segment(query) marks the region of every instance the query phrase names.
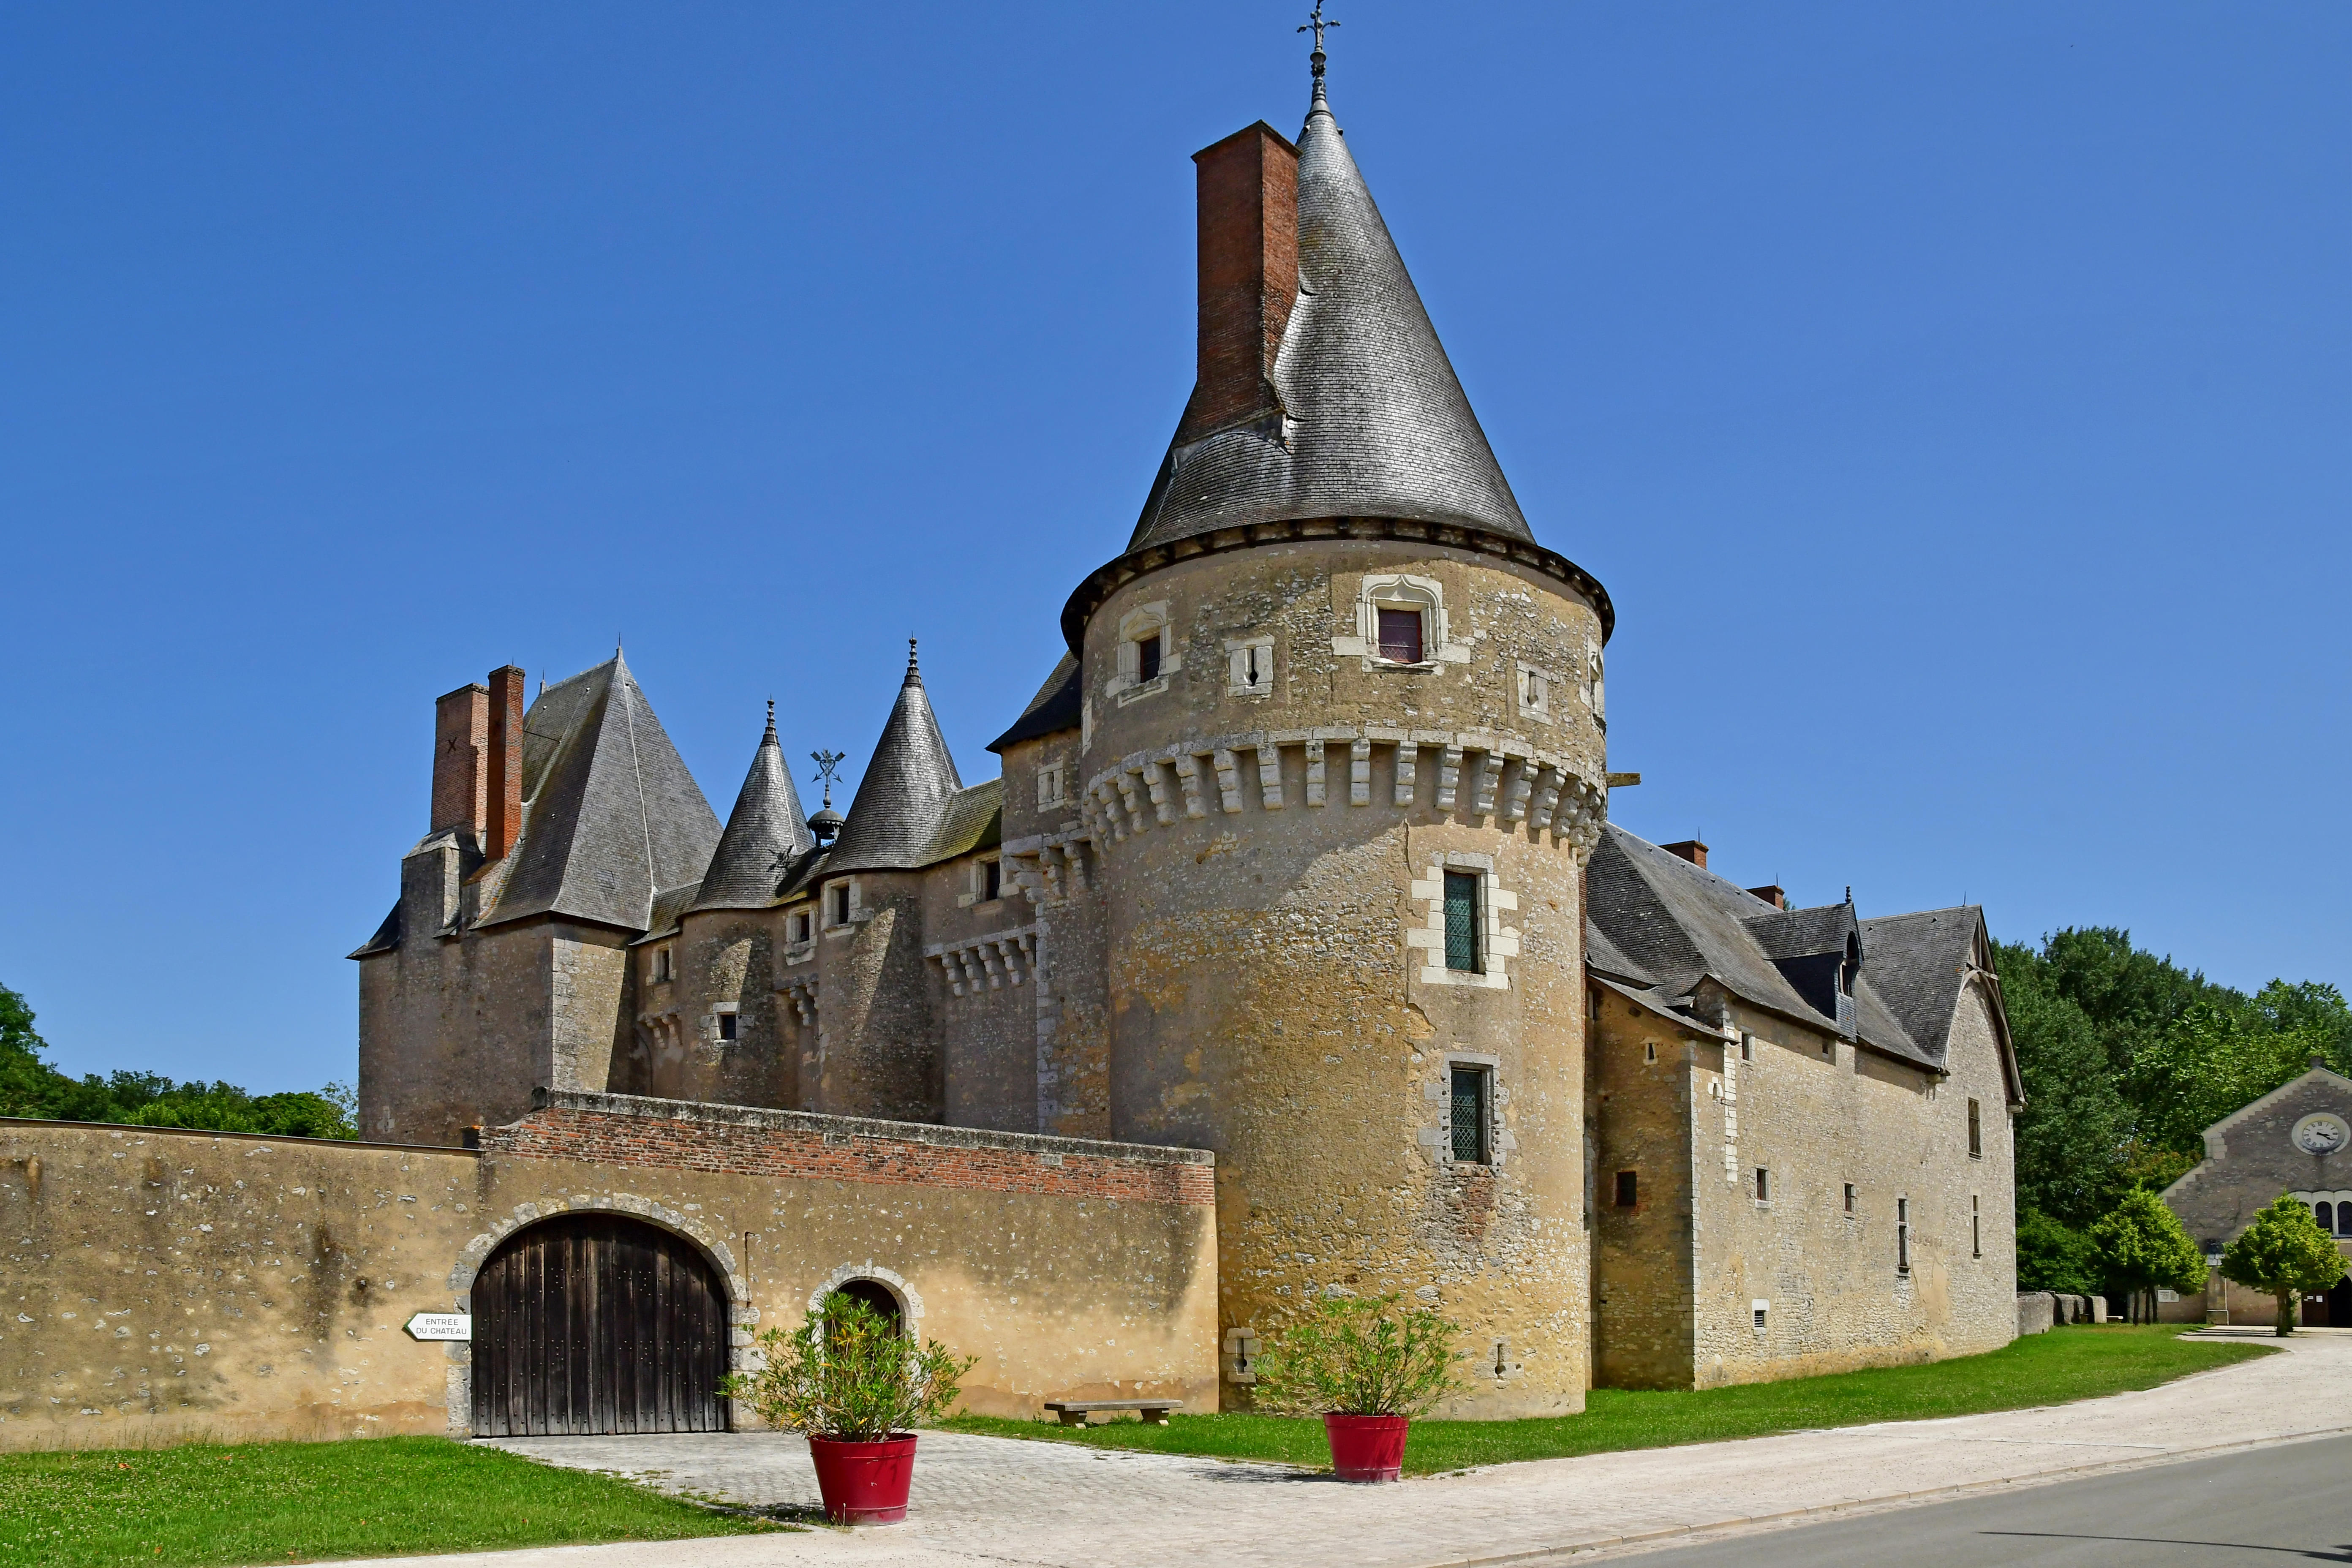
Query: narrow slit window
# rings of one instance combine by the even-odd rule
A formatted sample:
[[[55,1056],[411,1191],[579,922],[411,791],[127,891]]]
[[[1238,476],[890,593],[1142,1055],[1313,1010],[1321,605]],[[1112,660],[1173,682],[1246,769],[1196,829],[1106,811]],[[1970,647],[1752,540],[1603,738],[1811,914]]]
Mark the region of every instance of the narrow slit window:
[[[1162,639],[1160,633],[1156,632],[1138,640],[1138,681],[1147,683],[1159,678],[1162,663]]]
[[[832,923],[841,925],[848,923],[850,917],[850,889],[845,884],[830,889],[833,906]]]
[[[1754,1037],[1752,1033],[1744,1031],[1740,1034],[1739,1049],[1739,1057],[1742,1061],[1753,1061]]]
[[[1854,1184],[1847,1183],[1843,1184],[1843,1212],[1850,1215],[1856,1212],[1857,1194]]]
[[[1615,1173],[1615,1205],[1623,1208],[1636,1207],[1638,1204],[1638,1173],[1633,1169]]]
[[[997,900],[1001,895],[1001,861],[992,859],[981,863],[981,902]]]
[[[1982,1147],[1980,1106],[1977,1099],[1972,1098],[1968,1100],[1968,1135],[1969,1153],[1971,1158],[1981,1158]]]
[[[1981,1245],[1980,1215],[1979,1196],[1976,1194],[1971,1194],[1972,1257],[1982,1258]]]
[[[1768,1169],[1759,1167],[1755,1169],[1755,1200],[1759,1203],[1769,1202],[1770,1197],[1769,1173]]]
[[[1448,970],[1483,973],[1479,910],[1480,875],[1474,872],[1447,871],[1444,876],[1444,912],[1445,962]]]
[[[1910,1231],[1907,1198],[1898,1198],[1897,1226],[1897,1267],[1899,1274],[1907,1274],[1910,1270]]]
[[[1453,1066],[1450,1070],[1451,1087],[1450,1139],[1453,1159],[1457,1163],[1486,1164],[1489,1162],[1488,1129],[1491,1109],[1492,1074],[1480,1067]]]
[[[1418,609],[1380,606],[1376,610],[1381,658],[1389,662],[1419,663],[1423,661],[1423,616]]]

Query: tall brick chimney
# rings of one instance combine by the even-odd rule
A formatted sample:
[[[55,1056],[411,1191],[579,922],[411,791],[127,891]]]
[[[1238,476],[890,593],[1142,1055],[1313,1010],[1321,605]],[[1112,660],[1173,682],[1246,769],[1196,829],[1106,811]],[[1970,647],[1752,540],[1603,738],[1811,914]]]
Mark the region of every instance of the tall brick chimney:
[[[1705,868],[1707,864],[1708,846],[1696,839],[1660,845],[1664,851],[1684,859],[1701,868]]]
[[[432,790],[432,832],[457,826],[470,831],[478,846],[481,841],[487,813],[486,793],[489,733],[489,693],[486,687],[477,682],[444,695],[437,700]]]
[[[488,755],[486,798],[488,829],[483,851],[488,860],[500,860],[513,850],[520,834],[525,671],[510,664],[490,673],[488,689]]]
[[[1297,150],[1286,138],[1261,121],[1195,154],[1197,198],[1198,325],[1196,385],[1176,438],[1180,446],[1218,430],[1274,414],[1279,407],[1269,376],[1297,293]]]

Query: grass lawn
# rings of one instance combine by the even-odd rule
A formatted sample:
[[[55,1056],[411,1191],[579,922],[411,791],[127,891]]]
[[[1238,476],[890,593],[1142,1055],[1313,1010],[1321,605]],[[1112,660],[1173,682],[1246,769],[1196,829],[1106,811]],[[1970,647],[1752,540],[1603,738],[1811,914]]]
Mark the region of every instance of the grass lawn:
[[[1995,1352],[1931,1363],[1692,1392],[1589,1391],[1586,1412],[1577,1415],[1497,1422],[1416,1420],[1403,1458],[1408,1473],[1434,1473],[1486,1464],[1696,1443],[1890,1420],[1928,1418],[2056,1404],[2147,1387],[2271,1352],[2258,1342],[2181,1341],[2179,1325],[2084,1325],[2023,1338]],[[1320,1420],[1248,1415],[1176,1415],[1164,1429],[1128,1419],[1084,1428],[1064,1428],[1051,1422],[961,1415],[945,1424],[952,1431],[1327,1468],[1329,1456]]]
[[[156,1449],[78,1451],[0,1455],[0,1565],[58,1568],[280,1563],[344,1557],[495,1550],[553,1544],[712,1536],[773,1528],[764,1521],[697,1507],[615,1479],[541,1465],[502,1451],[436,1437],[409,1436],[331,1442],[188,1446]]]

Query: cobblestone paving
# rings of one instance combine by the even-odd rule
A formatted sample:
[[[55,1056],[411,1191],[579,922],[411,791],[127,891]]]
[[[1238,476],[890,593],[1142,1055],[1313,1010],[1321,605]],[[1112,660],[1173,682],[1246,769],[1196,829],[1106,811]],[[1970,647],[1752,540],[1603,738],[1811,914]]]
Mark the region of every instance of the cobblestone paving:
[[[1105,1563],[1431,1568],[1664,1543],[1796,1514],[1884,1505],[1965,1487],[1992,1487],[2352,1428],[2352,1336],[2311,1335],[2288,1342],[2290,1352],[2184,1380],[2162,1388],[2065,1406],[1503,1466],[1383,1488],[1353,1487],[1281,1468],[931,1433],[922,1436],[908,1522],[888,1529],[508,1553],[471,1560],[505,1568],[609,1568],[656,1561],[680,1568],[743,1568],[851,1563],[884,1568],[1011,1563],[1074,1568]],[[665,1488],[766,1506],[815,1505],[817,1494],[804,1444],[793,1437],[763,1434],[509,1440],[499,1446],[552,1463],[637,1475]]]

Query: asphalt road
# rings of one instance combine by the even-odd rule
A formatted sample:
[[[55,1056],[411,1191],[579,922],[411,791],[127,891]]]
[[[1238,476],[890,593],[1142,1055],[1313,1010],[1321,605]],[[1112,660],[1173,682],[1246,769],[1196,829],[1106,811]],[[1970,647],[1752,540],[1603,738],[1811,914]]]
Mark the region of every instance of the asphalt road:
[[[1647,1568],[1839,1568],[1900,1564],[1902,1568],[2200,1568],[2204,1565],[2352,1563],[2352,1438],[2329,1438],[1880,1513],[1817,1525],[1744,1535],[1705,1545],[1642,1553],[1627,1560]]]

